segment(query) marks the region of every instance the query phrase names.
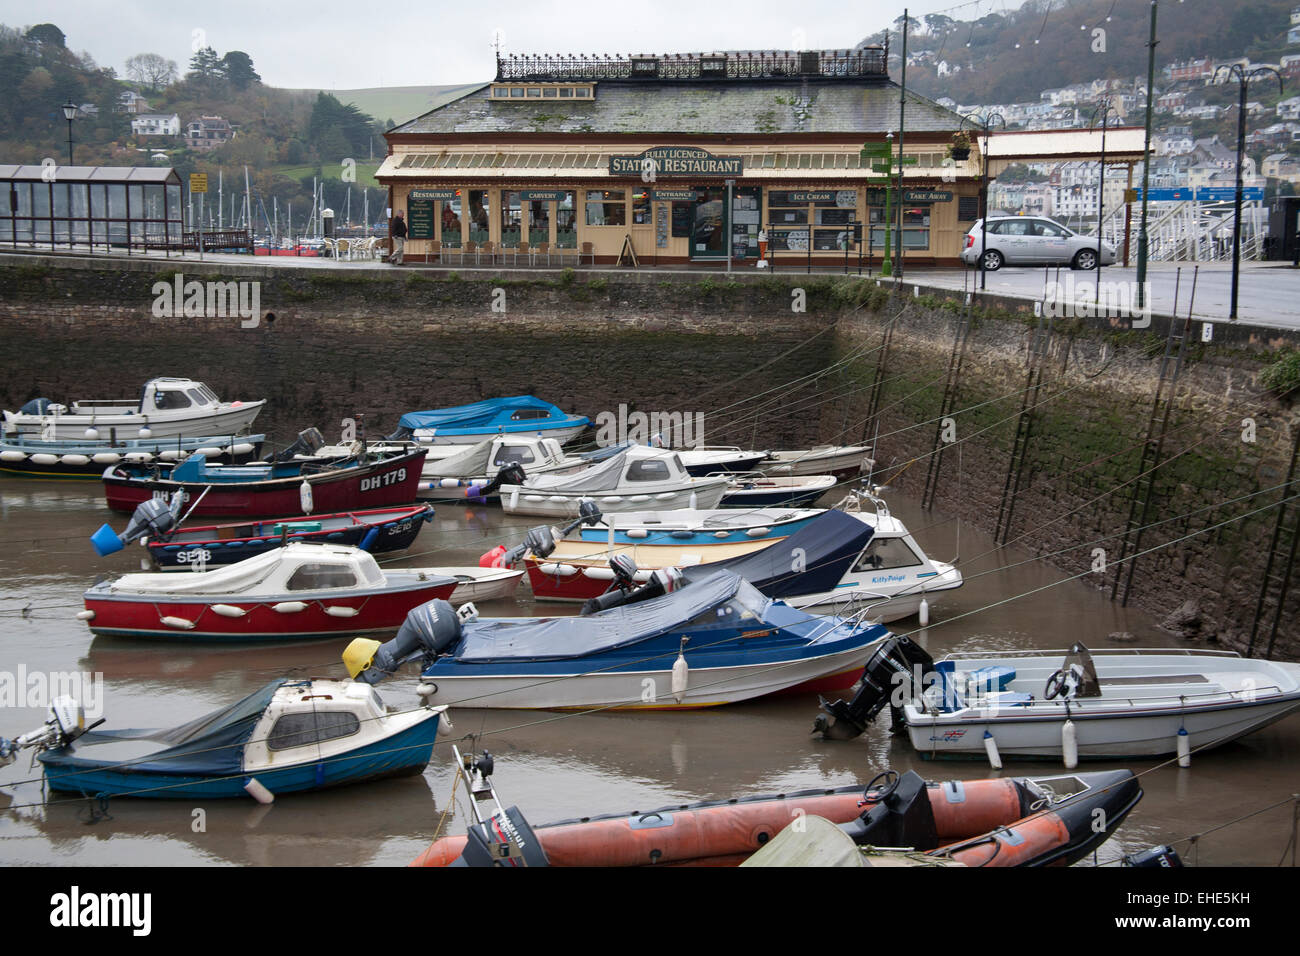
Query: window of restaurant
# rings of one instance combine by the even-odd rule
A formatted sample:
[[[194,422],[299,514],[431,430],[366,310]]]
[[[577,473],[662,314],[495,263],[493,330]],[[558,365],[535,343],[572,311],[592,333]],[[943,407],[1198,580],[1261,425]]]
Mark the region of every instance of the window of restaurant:
[[[625,196],[625,190],[589,190],[586,194],[586,212],[585,225],[590,226],[622,226],[627,224]]]
[[[440,202],[440,231],[442,244],[453,248],[461,246],[462,240],[462,215],[461,198],[458,191],[454,199]]]
[[[856,190],[774,191],[769,191],[768,214],[771,227],[769,239],[775,251],[808,251],[810,234],[813,251],[825,252],[845,250],[854,246],[852,223],[858,219],[858,196]]]
[[[557,203],[556,218],[556,246],[560,248],[577,248],[577,227],[576,194],[572,191],[563,192],[561,200]]]
[[[895,205],[891,207],[890,235],[892,249],[906,251],[927,251],[932,243],[930,239],[932,206],[928,203],[907,203],[901,211],[902,235],[898,234],[900,211]],[[870,207],[871,243],[873,250],[883,250],[886,230],[886,220],[883,190],[872,190],[869,197]]]
[[[490,207],[488,190],[470,190],[469,195],[469,210],[468,237],[470,242],[483,243],[488,241],[490,236],[489,225]]]
[[[650,191],[648,187],[643,187],[632,191],[632,225],[653,225],[652,210],[650,199]]]
[[[518,191],[501,191],[501,244],[506,247],[518,246],[522,238],[522,217],[521,196]]]
[[[531,247],[536,247],[541,243],[550,242],[550,232],[551,212],[553,205],[553,201],[533,200],[528,203],[528,241]]]

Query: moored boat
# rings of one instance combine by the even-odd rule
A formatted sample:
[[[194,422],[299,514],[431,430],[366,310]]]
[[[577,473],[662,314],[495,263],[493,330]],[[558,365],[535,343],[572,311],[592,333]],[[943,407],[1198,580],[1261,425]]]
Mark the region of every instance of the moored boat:
[[[114,444],[125,440],[174,438],[178,436],[236,435],[248,429],[265,404],[266,400],[223,402],[204,384],[188,378],[154,378],[146,383],[138,401],[118,400],[74,402],[70,408],[43,398],[34,399],[17,412],[3,411],[4,436],[31,437],[46,441],[107,440]]]
[[[884,643],[866,667],[862,687],[851,701],[824,702],[816,727],[830,738],[855,737],[886,704],[892,709],[896,729],[905,729],[913,746],[923,758],[984,757],[997,764],[1002,758],[1061,759],[1070,768],[1079,760],[1157,757],[1175,753],[1189,760],[1192,751],[1219,746],[1268,725],[1300,709],[1300,664],[1241,658],[1232,652],[1177,649],[1111,649],[1092,651],[1078,642],[1067,652],[954,653],[936,663],[913,643],[897,638]],[[884,700],[881,688],[901,688],[901,702]]]
[[[97,584],[84,593],[85,610],[79,615],[96,635],[192,640],[279,641],[390,631],[400,627],[409,611],[430,600],[450,597],[457,585],[456,579],[424,569],[381,570],[371,555],[356,548],[296,542],[231,565],[185,575],[165,572],[129,574]]]
[[[1068,865],[1082,858],[1110,837],[1143,795],[1136,777],[1128,770],[1046,777],[1025,777],[928,783],[913,771],[881,773],[867,785],[822,788],[666,806],[646,812],[587,816],[531,827],[517,807],[503,807],[490,779],[495,766],[490,754],[467,760],[455,748],[458,775],[471,795],[474,820],[466,834],[437,839],[413,861],[412,866],[556,866],[567,867],[763,865],[773,855],[763,849],[806,832],[797,822],[817,818],[831,822],[852,847],[898,848],[920,857],[978,867]]]
[[[441,456],[435,459],[426,458],[416,492],[420,500],[447,501],[484,500],[499,497],[499,485],[510,476],[516,482],[523,476],[578,471],[588,465],[581,457],[566,455],[557,439],[510,435],[488,438],[451,456]],[[459,447],[431,445],[430,451]]]
[[[872,448],[868,446],[836,446],[826,445],[803,449],[771,452],[755,469],[771,477],[786,476],[833,475],[837,482],[846,482],[857,478],[872,462]]]
[[[627,511],[694,509],[712,509],[717,507],[727,487],[726,477],[694,478],[687,473],[676,453],[639,446],[630,446],[605,460],[579,471],[528,476],[522,484],[505,483],[500,486],[502,506],[506,513],[566,517],[576,516],[581,501],[590,498],[603,513]]]
[[[566,414],[556,406],[528,395],[488,399],[470,404],[426,411],[409,412],[401,416],[394,439],[413,438],[418,441],[436,444],[471,444],[496,435],[547,437],[556,439],[562,444],[578,436],[591,422],[587,417]]]
[[[443,707],[423,706],[405,710],[388,708],[369,684],[320,678],[300,680],[279,678],[231,705],[175,728],[112,730],[87,729],[81,707],[68,697],[56,700],[45,725],[15,741],[0,739],[0,765],[11,762],[22,749],[34,749],[51,791],[102,796],[177,799],[252,797],[264,803],[280,795],[420,772],[428,764],[440,725],[448,727]]]
[[[234,467],[211,466],[202,455],[193,455],[176,465],[115,465],[103,472],[106,500],[111,509],[130,512],[147,499],[183,492],[186,512],[198,517],[249,518],[264,516],[297,516],[314,512],[331,513],[408,504],[413,502],[425,451],[417,450],[394,458],[333,461],[316,461],[309,458]]]
[[[472,619],[462,622],[448,603],[435,601],[413,611],[395,638],[383,646],[360,638],[348,648],[355,661],[349,671],[360,680],[380,681],[407,660],[423,660],[420,690],[432,703],[472,703],[473,707],[548,709],[599,707],[617,709],[678,709],[720,705],[785,691],[844,687],[888,630],[865,620],[815,617],[763,596],[739,576],[721,570],[676,591],[642,602],[578,617]]]
[[[281,546],[286,540],[355,546],[374,554],[403,550],[410,547],[425,524],[433,519],[434,509],[426,504],[403,507],[274,519],[182,528],[147,540],[147,549],[161,570],[187,570],[199,565],[209,567],[230,564]]]
[[[833,475],[784,476],[770,477],[760,474],[752,473],[731,477],[720,504],[724,508],[778,507],[794,507],[811,505],[821,497],[835,488],[837,483]]]
[[[202,452],[209,461],[224,464],[241,464],[259,457],[266,436],[257,434],[239,437],[225,436],[120,441],[115,444],[108,440],[43,441],[35,438],[17,437],[0,440],[0,472],[45,479],[99,479],[106,468],[122,462],[148,463],[153,461],[172,462],[180,460],[195,452]]]

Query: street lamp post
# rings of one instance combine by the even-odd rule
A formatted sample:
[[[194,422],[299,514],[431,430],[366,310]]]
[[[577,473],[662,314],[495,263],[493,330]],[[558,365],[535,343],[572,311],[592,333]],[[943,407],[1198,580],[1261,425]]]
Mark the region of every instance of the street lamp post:
[[[1215,71],[1214,82],[1219,84],[1221,74],[1225,79],[1234,78],[1239,82],[1236,171],[1234,206],[1233,254],[1232,267],[1230,321],[1238,318],[1238,295],[1241,237],[1241,218],[1243,199],[1243,174],[1246,104],[1250,80],[1261,78],[1269,74],[1276,76],[1279,84],[1279,96],[1283,91],[1283,82],[1280,72],[1270,67],[1259,67],[1244,71],[1239,63],[1220,67]]]
[[[62,107],[63,114],[68,123],[68,159],[70,167],[73,163],[73,147],[72,124],[78,110],[77,106],[69,100]]]
[[[985,258],[987,247],[988,192],[989,185],[988,164],[989,141],[990,129],[995,122],[1000,123],[1005,130],[1006,126],[1005,117],[1000,113],[994,112],[984,116],[970,114],[963,117],[981,128],[984,134],[982,150],[981,223],[981,246],[979,263],[981,292],[986,289],[987,270],[985,266]]]
[[[1090,128],[1095,127],[1099,112],[1101,116],[1102,135],[1101,144],[1099,169],[1098,200],[1097,257],[1097,269],[1099,274],[1102,267],[1103,260],[1102,249],[1103,244],[1104,198],[1105,162],[1105,151],[1106,135],[1109,116],[1113,114],[1120,118],[1118,114],[1110,104],[1109,98],[1103,97],[1102,101],[1094,111],[1090,124]]]

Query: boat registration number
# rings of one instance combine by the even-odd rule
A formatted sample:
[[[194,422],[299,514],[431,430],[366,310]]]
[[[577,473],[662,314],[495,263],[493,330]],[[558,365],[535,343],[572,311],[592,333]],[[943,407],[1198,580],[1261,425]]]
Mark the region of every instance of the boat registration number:
[[[406,468],[403,467],[390,472],[363,478],[360,483],[360,491],[365,492],[374,490],[404,481],[407,473]]]

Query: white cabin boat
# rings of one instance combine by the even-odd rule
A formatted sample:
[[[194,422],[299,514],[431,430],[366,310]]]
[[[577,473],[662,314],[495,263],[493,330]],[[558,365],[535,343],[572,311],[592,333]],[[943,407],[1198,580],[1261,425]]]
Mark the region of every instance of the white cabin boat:
[[[417,493],[419,500],[453,500],[464,499],[470,486],[483,486],[491,482],[503,468],[513,464],[520,465],[526,476],[576,472],[588,467],[589,463],[581,457],[566,455],[558,439],[508,435],[493,437],[469,446],[446,445],[426,447],[440,451],[451,449],[455,454],[425,460]]]
[[[32,400],[18,412],[3,411],[3,434],[34,437],[47,441],[108,439],[114,442],[184,436],[234,436],[247,431],[265,404],[266,400],[223,402],[204,384],[188,378],[154,378],[144,385],[139,401],[117,400],[75,402],[70,408],[44,399]]]
[[[502,484],[500,491],[503,508],[507,513],[565,517],[576,516],[581,499],[590,498],[603,513],[633,511],[717,508],[728,485],[726,477],[693,478],[687,471],[676,452],[639,446],[631,446],[601,462],[579,471],[529,476],[522,485]]]

